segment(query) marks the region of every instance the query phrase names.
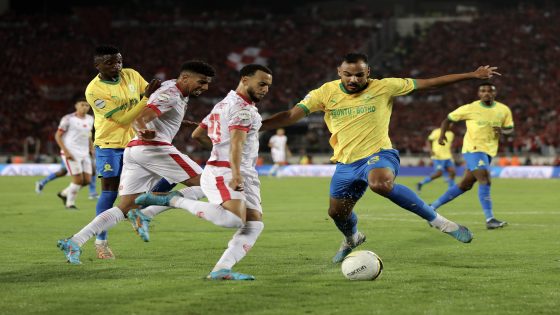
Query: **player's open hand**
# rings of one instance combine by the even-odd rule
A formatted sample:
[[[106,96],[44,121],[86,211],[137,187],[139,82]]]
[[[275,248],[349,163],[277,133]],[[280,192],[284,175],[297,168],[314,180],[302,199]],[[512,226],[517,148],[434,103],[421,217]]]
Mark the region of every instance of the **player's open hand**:
[[[145,97],[150,97],[150,95],[158,89],[161,85],[161,81],[158,79],[152,79],[146,88],[144,94]]]
[[[447,139],[445,135],[443,133],[438,139],[438,144],[443,145],[441,146],[445,145],[445,144],[447,141]]]
[[[496,69],[497,71],[498,67],[492,67],[488,65],[484,66],[482,66],[475,70],[474,73],[475,77],[479,79],[487,79],[491,78],[495,75],[501,76],[501,74],[495,71]]]
[[[139,130],[137,133],[139,138],[143,140],[150,140],[154,139],[156,134],[155,130],[143,129],[145,130]]]

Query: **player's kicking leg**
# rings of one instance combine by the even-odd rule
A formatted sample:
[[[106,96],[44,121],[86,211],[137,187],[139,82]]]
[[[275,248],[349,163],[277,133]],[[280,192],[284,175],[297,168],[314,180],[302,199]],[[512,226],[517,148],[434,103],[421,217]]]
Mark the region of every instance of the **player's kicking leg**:
[[[419,198],[417,194],[406,186],[394,183],[399,167],[398,151],[394,150],[384,150],[373,156],[379,156],[375,163],[368,165],[367,179],[369,188],[376,193],[382,195],[401,207],[416,214],[429,222],[441,231],[453,237],[459,241],[465,243],[471,242],[473,238],[472,232],[466,227],[449,220],[439,214],[429,205]]]
[[[139,208],[129,211],[128,216],[128,220],[132,223],[133,228],[143,241],[149,242],[150,238],[149,231],[149,226],[152,219],[157,215],[172,208],[169,206],[164,206],[152,205],[142,209]],[[191,187],[185,187],[166,195],[164,201],[160,201],[159,203],[168,203],[168,199],[176,195],[192,200],[198,200],[204,198],[205,196],[200,186],[195,186]],[[137,200],[143,204],[147,195]]]
[[[140,194],[134,194],[132,195],[125,195],[121,196],[121,201],[117,207],[113,207],[95,217],[91,222],[71,237],[66,239],[62,239],[57,242],[57,246],[63,251],[68,262],[72,264],[81,264],[80,257],[82,251],[81,248],[85,242],[95,235],[107,230],[115,225],[119,222],[125,220],[125,216],[128,211],[134,207],[134,199]]]
[[[201,182],[203,191],[208,198],[209,202],[204,202],[186,198],[175,192],[167,195],[158,195],[151,193],[143,194],[136,199],[137,204],[145,206],[155,205],[160,206],[167,206],[184,209],[200,218],[207,220],[218,226],[239,229],[228,244],[228,248],[216,266],[206,278],[214,280],[253,280],[254,276],[238,273],[232,271],[233,265],[242,259],[254,244],[264,227],[260,214],[260,193],[257,176],[250,181],[253,185],[245,187],[245,193],[233,189],[226,184],[231,178],[231,170],[223,168],[216,169],[208,165],[202,176]],[[248,211],[245,205],[246,196],[254,201],[247,201],[251,207]],[[211,169],[218,174],[213,173]],[[250,210],[254,208],[259,210]]]

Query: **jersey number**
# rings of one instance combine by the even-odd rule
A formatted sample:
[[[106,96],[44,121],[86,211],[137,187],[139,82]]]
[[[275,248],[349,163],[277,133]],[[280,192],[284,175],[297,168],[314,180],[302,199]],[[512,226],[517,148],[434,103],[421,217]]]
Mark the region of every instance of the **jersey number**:
[[[211,114],[209,118],[208,134],[214,144],[220,143],[221,141],[220,117],[220,115],[218,114]]]

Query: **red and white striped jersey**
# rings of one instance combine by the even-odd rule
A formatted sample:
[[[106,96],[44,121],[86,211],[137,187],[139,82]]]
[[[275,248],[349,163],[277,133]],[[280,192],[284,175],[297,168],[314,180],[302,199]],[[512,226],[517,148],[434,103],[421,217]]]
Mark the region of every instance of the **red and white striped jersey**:
[[[59,130],[63,131],[62,137],[61,137],[64,144],[73,156],[77,158],[90,156],[90,147],[89,143],[91,136],[94,120],[93,116],[86,114],[85,117],[79,117],[74,113],[66,115],[62,118],[58,127]]]
[[[183,95],[176,84],[176,80],[169,80],[163,82],[160,88],[153,93],[149,98],[147,107],[149,107],[158,113],[158,118],[157,118],[146,124],[147,128],[156,131],[155,138],[149,141],[169,143],[170,144],[180,128],[186,111],[189,98]],[[133,140],[139,140],[136,136]]]
[[[213,146],[208,165],[229,166],[230,142],[230,134],[231,130],[236,129],[242,130],[247,132],[247,137],[242,151],[241,170],[247,170],[255,168],[259,148],[258,131],[262,124],[262,118],[257,109],[254,103],[234,91],[230,91],[224,99],[215,105],[210,114],[205,117],[201,123],[201,127],[207,129],[208,135],[213,142]]]

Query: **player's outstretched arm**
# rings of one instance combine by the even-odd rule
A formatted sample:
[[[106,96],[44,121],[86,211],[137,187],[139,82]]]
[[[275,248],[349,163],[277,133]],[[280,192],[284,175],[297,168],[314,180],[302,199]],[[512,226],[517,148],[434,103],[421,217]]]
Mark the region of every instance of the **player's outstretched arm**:
[[[498,67],[493,67],[486,65],[487,66],[482,66],[472,72],[457,74],[451,74],[433,78],[427,79],[416,79],[416,90],[421,90],[425,89],[436,88],[449,84],[471,79],[489,79],[496,75],[502,75],[496,71]]]
[[[122,125],[127,125],[133,122],[143,110],[146,106],[148,101],[149,96],[158,89],[161,85],[161,81],[157,79],[153,79],[148,85],[145,90],[144,95],[140,102],[134,106],[132,110],[125,112],[121,111],[109,117],[114,121]]]
[[[302,108],[298,106],[294,106],[293,108],[287,111],[280,112],[275,114],[268,118],[262,121],[262,125],[259,131],[266,131],[283,127],[293,124],[301,119],[306,116],[305,112]]]

